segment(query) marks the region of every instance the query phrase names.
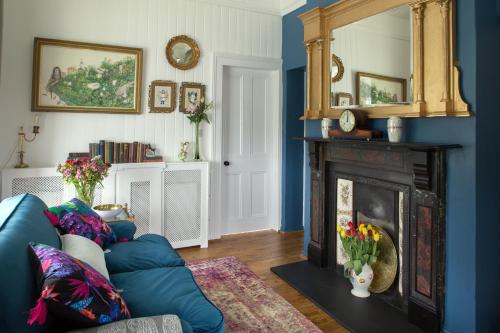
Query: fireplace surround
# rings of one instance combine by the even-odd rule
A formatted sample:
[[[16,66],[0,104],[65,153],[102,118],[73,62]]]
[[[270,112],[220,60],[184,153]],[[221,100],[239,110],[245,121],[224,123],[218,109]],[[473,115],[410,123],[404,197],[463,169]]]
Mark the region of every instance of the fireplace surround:
[[[408,322],[417,326],[427,332],[441,332],[444,304],[446,173],[446,157],[448,149],[457,149],[460,145],[420,144],[396,144],[380,141],[333,140],[318,138],[305,138],[309,146],[311,174],[310,223],[310,240],[308,246],[308,263],[342,277],[344,260],[336,229],[336,223],[345,226],[350,221],[356,222],[360,220],[382,226],[392,238],[398,253],[398,271],[393,284],[386,292],[371,295],[401,313]],[[286,278],[281,269],[273,270],[279,275]],[[348,316],[339,320],[345,324]]]

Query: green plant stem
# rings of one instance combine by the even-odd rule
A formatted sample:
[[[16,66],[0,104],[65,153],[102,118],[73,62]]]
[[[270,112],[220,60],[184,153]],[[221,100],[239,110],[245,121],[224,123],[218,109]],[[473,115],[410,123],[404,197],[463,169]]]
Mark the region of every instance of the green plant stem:
[[[195,128],[195,139],[194,156],[194,160],[200,160],[200,156],[199,141],[199,132],[200,122],[194,122]]]

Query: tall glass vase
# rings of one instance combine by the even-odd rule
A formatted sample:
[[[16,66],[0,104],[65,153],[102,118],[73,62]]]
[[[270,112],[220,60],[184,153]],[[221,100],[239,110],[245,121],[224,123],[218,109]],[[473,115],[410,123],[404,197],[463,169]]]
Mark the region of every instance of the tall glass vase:
[[[92,208],[94,200],[95,184],[91,185],[85,184],[85,185],[74,183],[75,188],[76,192],[76,197]]]
[[[200,156],[199,139],[199,134],[200,122],[195,122],[194,125],[194,160],[200,160]]]

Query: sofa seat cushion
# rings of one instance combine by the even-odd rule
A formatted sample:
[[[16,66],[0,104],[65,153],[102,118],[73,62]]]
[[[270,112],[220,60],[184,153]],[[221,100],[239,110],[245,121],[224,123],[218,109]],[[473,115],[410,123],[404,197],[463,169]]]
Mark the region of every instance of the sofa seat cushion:
[[[168,241],[163,236],[152,234],[147,234],[139,237],[135,240],[123,243],[114,243],[109,246],[105,252],[106,263],[109,273],[117,273],[128,272],[153,268],[163,267],[184,266],[184,260],[177,254]]]
[[[133,318],[138,317],[153,316],[167,313],[176,315],[190,324],[194,332],[223,332],[224,328],[223,313],[207,299],[194,280],[191,271],[185,267],[168,267],[115,274],[111,275],[111,280],[121,293],[127,304]]]

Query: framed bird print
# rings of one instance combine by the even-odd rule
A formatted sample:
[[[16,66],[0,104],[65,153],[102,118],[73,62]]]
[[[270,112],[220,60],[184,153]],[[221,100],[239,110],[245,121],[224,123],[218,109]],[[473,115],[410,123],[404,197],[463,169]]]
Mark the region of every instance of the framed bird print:
[[[183,113],[193,113],[196,109],[196,107],[200,104],[201,100],[205,98],[205,86],[199,83],[183,82],[180,89],[180,100],[179,111]]]
[[[137,114],[141,112],[142,66],[143,49],[40,38],[35,38],[34,49],[32,95],[32,111],[51,112],[91,112]]]
[[[170,81],[156,80],[152,81],[149,89],[149,101],[148,103],[151,113],[160,113],[164,112],[168,113],[174,111],[176,107],[176,91],[177,83]]]

